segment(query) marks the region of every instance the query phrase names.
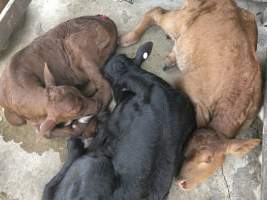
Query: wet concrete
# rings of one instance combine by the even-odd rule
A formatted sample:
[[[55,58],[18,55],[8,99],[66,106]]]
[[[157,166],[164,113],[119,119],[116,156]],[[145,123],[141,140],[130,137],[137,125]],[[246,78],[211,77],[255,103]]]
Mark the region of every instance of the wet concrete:
[[[19,127],[13,127],[8,124],[3,116],[3,111],[0,110],[0,157],[0,200],[39,200],[45,183],[58,171],[65,157],[65,139],[55,139],[51,140],[43,139],[36,142],[36,133],[32,128],[27,126]],[[144,12],[153,7],[159,5],[165,8],[174,8],[182,5],[182,0],[152,0],[148,1],[136,0],[133,5],[123,1],[101,0],[33,0],[26,14],[24,23],[22,23],[20,29],[13,35],[8,49],[0,54],[0,72],[7,65],[11,56],[35,38],[59,23],[74,17],[85,15],[106,14],[117,23],[120,34],[126,32],[132,29],[137,23]],[[258,158],[262,147],[258,146],[253,152],[241,159],[229,156],[226,160],[223,168],[219,169],[215,175],[209,178],[207,182],[192,192],[182,192],[174,184],[171,190],[169,200],[229,200],[256,200],[260,199],[260,163]],[[162,63],[163,59],[171,49],[173,42],[168,40],[165,33],[157,27],[150,28],[138,44],[131,47],[117,50],[123,52],[133,57],[138,46],[145,41],[154,41],[154,48],[152,54],[148,61],[144,64],[144,68],[162,77],[171,84],[175,78],[175,73],[164,73],[162,70]],[[266,58],[267,34],[267,29],[262,27],[259,22],[259,36],[258,55],[262,64]],[[267,4],[256,4],[248,1],[238,0],[239,5],[250,10],[255,14],[264,10]],[[251,128],[241,133],[239,137],[259,137],[261,133],[260,123],[257,121]]]

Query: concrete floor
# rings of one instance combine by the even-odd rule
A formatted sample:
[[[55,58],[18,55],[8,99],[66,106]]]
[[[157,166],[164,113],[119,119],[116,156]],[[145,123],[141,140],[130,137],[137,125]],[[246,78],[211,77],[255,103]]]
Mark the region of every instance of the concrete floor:
[[[0,109],[0,200],[40,200],[42,191],[44,186],[55,173],[59,170],[65,157],[65,139],[42,140],[37,143],[35,133],[31,128],[26,126],[18,128],[9,126],[3,117],[3,111]],[[148,1],[136,0],[133,5],[123,2],[108,0],[32,0],[25,17],[25,21],[11,39],[10,45],[8,49],[0,55],[0,72],[7,64],[11,56],[17,51],[22,48],[36,37],[42,34],[59,23],[74,17],[85,15],[105,14],[114,20],[117,24],[120,33],[124,33],[134,27],[143,13],[147,10],[158,5],[168,8],[175,8],[182,4],[183,0],[152,0]],[[229,156],[224,165],[214,176],[210,177],[208,181],[192,192],[183,192],[173,185],[168,199],[173,200],[248,200],[260,200],[260,167],[259,156],[261,148],[258,147],[248,155],[241,159],[237,159]],[[144,68],[162,77],[171,83],[175,77],[174,73],[167,74],[162,72],[161,67],[161,63],[164,57],[171,49],[172,43],[160,29],[154,27],[147,32],[140,43],[150,40],[154,41],[154,47],[151,58],[145,63]],[[258,55],[262,65],[266,56],[267,36],[267,29],[259,24],[259,38]],[[255,14],[265,9],[267,4],[258,4],[243,0],[238,0],[239,5],[250,10]],[[259,137],[261,133],[261,123],[257,120],[251,128],[240,134],[240,137]],[[138,45],[129,48],[119,49],[119,52],[124,52],[133,56]]]

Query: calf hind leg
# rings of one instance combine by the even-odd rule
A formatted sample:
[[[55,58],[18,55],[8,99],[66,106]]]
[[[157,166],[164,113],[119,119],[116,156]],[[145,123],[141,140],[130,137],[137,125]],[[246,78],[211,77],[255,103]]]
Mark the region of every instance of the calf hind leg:
[[[154,25],[159,25],[163,15],[169,11],[162,9],[164,8],[157,7],[155,8],[151,10],[146,13],[145,14],[142,19],[133,31],[128,33],[124,35],[120,38],[120,45],[124,47],[129,46],[137,42],[141,37],[146,30],[147,29],[151,26]]]
[[[142,19],[133,31],[128,33],[124,35],[120,38],[120,42],[121,46],[128,46],[133,44],[137,42],[148,28],[153,25],[157,25],[160,26],[174,41],[179,36],[186,19],[184,19],[182,10],[177,9],[177,10],[172,11],[164,10],[163,8],[157,7],[156,7],[145,14]],[[174,46],[173,49],[166,58],[163,64],[163,70],[166,71],[177,66],[176,63],[176,46]]]

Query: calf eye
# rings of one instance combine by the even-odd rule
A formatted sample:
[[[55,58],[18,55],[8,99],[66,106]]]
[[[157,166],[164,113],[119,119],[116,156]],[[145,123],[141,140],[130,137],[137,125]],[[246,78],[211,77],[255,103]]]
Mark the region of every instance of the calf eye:
[[[212,161],[212,156],[208,156],[205,161],[207,163],[211,163]]]
[[[184,153],[186,154],[184,156],[186,160],[189,160],[195,157],[196,153],[196,150],[192,150],[191,152]]]
[[[209,163],[211,163],[213,159],[213,155],[210,151],[206,150],[201,150],[203,151],[199,152],[199,158],[200,162]]]

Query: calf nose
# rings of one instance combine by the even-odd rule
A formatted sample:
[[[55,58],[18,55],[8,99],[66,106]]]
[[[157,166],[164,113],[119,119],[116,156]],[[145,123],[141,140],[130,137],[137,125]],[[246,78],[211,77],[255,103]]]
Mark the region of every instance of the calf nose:
[[[177,184],[178,184],[179,187],[183,190],[188,190],[187,187],[187,181],[185,180],[178,180]]]

